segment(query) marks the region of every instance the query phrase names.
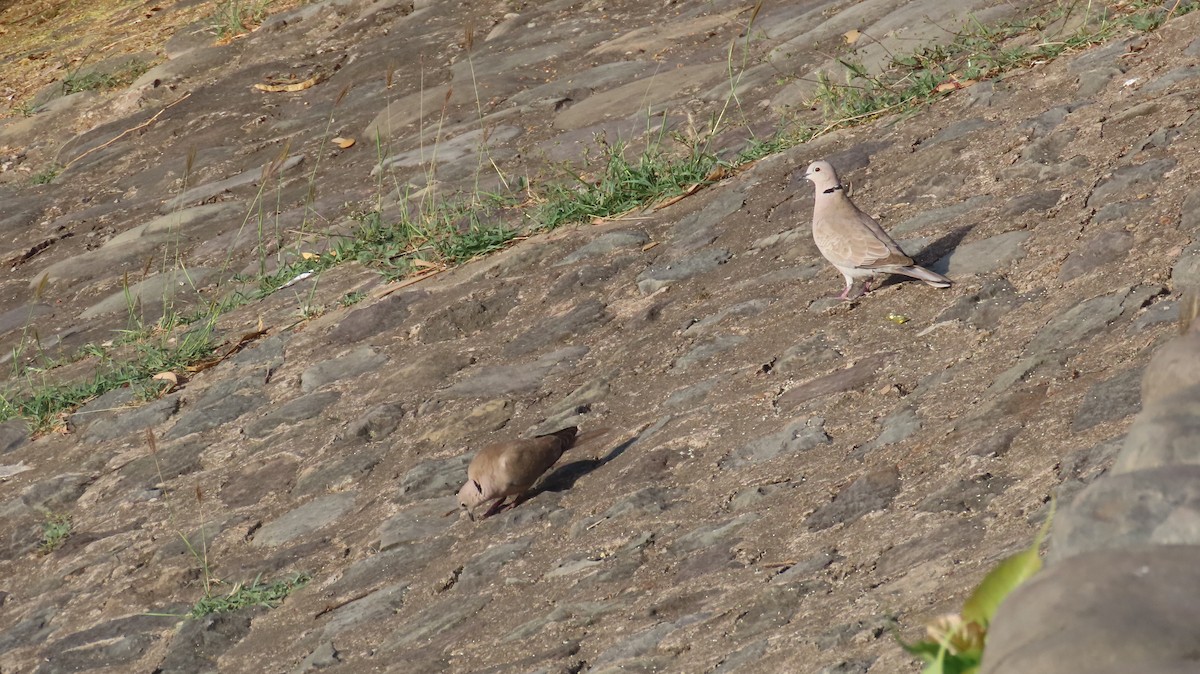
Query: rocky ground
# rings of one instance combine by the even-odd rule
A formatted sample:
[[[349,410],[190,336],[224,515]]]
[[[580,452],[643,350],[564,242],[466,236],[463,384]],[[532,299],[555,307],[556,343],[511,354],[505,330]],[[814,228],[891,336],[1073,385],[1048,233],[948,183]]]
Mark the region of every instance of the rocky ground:
[[[1172,19],[1152,34],[1119,33],[1106,44],[970,85],[917,112],[833,132],[762,159],[662,208],[528,236],[496,255],[396,282],[357,262],[339,265],[224,313],[214,324],[221,363],[190,373],[177,367],[178,386],[146,402],[141,384],[104,393],[44,429],[18,417],[0,425],[0,672],[732,672],[918,672],[889,631],[916,638],[929,618],[955,610],[991,566],[1031,541],[1054,493],[1066,501],[1107,470],[1141,401],[1139,382],[1154,349],[1174,335],[1181,289],[1199,284],[1200,12]],[[152,20],[161,39],[113,46],[81,66],[9,50],[0,89],[14,105],[0,134],[0,340],[9,400],[87,377],[137,350],[119,332],[198,308],[353,233],[356,211],[411,212],[429,195],[536,187],[563,161],[596,172],[596,133],[642,146],[664,126],[686,137],[721,117],[729,126],[711,146],[725,156],[807,114],[816,72],[832,69],[851,29],[870,37],[850,45],[869,68],[928,41],[948,41],[970,13],[987,23],[1018,19],[1039,3],[909,1],[764,3],[636,2],[457,3],[329,0],[271,14],[254,33],[218,44],[189,0],[104,15],[94,34]],[[843,280],[817,253],[808,228],[813,199],[802,169],[817,157],[832,160],[855,194],[917,261],[955,280],[946,291],[898,279],[852,303],[833,302]],[[525,505],[477,523],[451,514],[471,453],[485,443],[573,425],[608,431],[566,455]],[[310,579],[278,605],[182,619],[200,597],[297,577]],[[62,95],[62,81],[91,66],[117,68],[135,54],[152,66],[126,87]],[[70,534],[56,550],[39,550],[51,517],[70,517]],[[1115,488],[1089,507],[1102,514],[1129,493]],[[504,209],[489,217],[524,228],[521,209]],[[752,21],[750,59],[733,49]],[[147,339],[185,340],[183,328]]]

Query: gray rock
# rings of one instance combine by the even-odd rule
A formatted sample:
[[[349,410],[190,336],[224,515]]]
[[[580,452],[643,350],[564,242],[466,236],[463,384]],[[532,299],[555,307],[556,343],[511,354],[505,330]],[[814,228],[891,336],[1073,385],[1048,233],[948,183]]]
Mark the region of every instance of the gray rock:
[[[830,548],[816,553],[788,566],[771,578],[770,583],[793,583],[811,579],[811,577],[842,558],[834,549]]]
[[[442,386],[454,374],[468,367],[476,362],[475,357],[468,353],[461,353],[454,351],[435,350],[420,352],[413,362],[401,366],[390,376],[393,380],[406,382],[407,388],[436,388]]]
[[[570,264],[592,257],[603,255],[619,250],[631,248],[640,248],[651,240],[645,232],[634,230],[619,230],[602,234],[564,257],[556,266]]]
[[[588,346],[573,346],[561,349],[545,355],[531,363],[488,367],[442,391],[441,395],[447,398],[498,397],[518,393],[525,393],[533,391],[540,387],[542,380],[552,373],[570,366],[588,352]]]
[[[1158,286],[1138,286],[1118,290],[1112,293],[1084,300],[1049,321],[1027,345],[1025,352],[1036,355],[1047,354],[1062,350],[1071,350],[1109,325],[1121,316],[1131,314],[1160,292]]]
[[[354,309],[329,331],[329,341],[338,344],[350,344],[359,342],[385,332],[398,332],[410,314],[410,309],[413,304],[428,297],[428,293],[424,291],[410,291],[401,293],[396,293],[370,305]]]
[[[455,518],[444,516],[448,512],[457,510],[456,498],[452,496],[442,498],[427,500],[405,509],[381,523],[377,530],[380,539],[379,550],[385,552],[402,545],[434,537],[442,532],[455,522]]]
[[[490,597],[484,597],[465,595],[433,604],[393,631],[393,638],[382,645],[385,653],[407,648],[445,634],[463,624],[466,620],[480,611],[490,602]]]
[[[1015,482],[1012,478],[999,477],[986,473],[977,476],[957,480],[944,486],[923,499],[917,505],[917,509],[926,512],[948,512],[955,513],[982,512],[993,498],[1002,493]]]
[[[297,667],[291,670],[293,674],[303,674],[335,666],[341,662],[341,655],[330,640],[322,641],[311,653],[305,657]]]
[[[1057,205],[1062,195],[1062,190],[1046,190],[1034,192],[1025,192],[1011,198],[1001,210],[999,215],[1010,217],[1020,215],[1033,210],[1045,211]]]
[[[654,652],[665,637],[677,629],[673,623],[660,623],[623,638],[616,644],[601,652],[590,665],[589,670],[596,670],[608,664],[625,661]]]
[[[265,524],[254,535],[252,544],[261,547],[277,546],[290,542],[314,532],[336,521],[355,505],[356,491],[333,494],[317,498],[284,514]]]
[[[1123,419],[1137,413],[1141,407],[1141,398],[1140,383],[1145,367],[1136,367],[1124,371],[1091,387],[1086,394],[1072,422],[1071,431],[1077,433],[1085,431],[1099,424]]]
[[[1150,403],[1129,429],[1121,452],[1113,467],[1114,474],[1176,465],[1195,465],[1200,463],[1197,441],[1200,437],[1200,406],[1196,402],[1197,387],[1183,393]]]
[[[29,425],[22,419],[17,418],[0,423],[0,455],[14,451],[27,443],[29,439]]]
[[[694,384],[681,388],[670,395],[663,403],[664,407],[675,409],[691,409],[701,404],[712,390],[724,379],[718,375]]]
[[[973,548],[983,539],[987,529],[985,522],[979,517],[972,518],[952,517],[942,518],[942,525],[929,532],[888,548],[879,555],[874,568],[876,577],[881,580],[898,578],[933,560],[946,558],[947,554],[958,555]]]
[[[1118,168],[1107,178],[1101,181],[1088,197],[1085,205],[1090,208],[1098,208],[1116,200],[1134,197],[1143,192],[1155,193],[1155,187],[1166,173],[1176,166],[1176,161],[1172,159],[1151,159],[1140,165],[1128,165]]]
[[[564,314],[552,317],[545,317],[522,334],[513,339],[505,348],[505,354],[509,356],[520,356],[563,341],[572,341],[585,335],[590,331],[607,323],[612,317],[608,314],[604,303],[594,299],[587,299],[578,303]]]
[[[1016,289],[1007,279],[993,277],[984,279],[979,290],[960,297],[937,317],[934,322],[960,320],[977,329],[990,330],[996,327],[1003,316],[1024,302],[1025,298],[1017,294]]]
[[[840,359],[842,355],[835,346],[831,344],[827,334],[819,332],[814,334],[797,344],[787,349],[780,357],[775,367],[779,372],[802,374],[817,365]]]
[[[250,631],[252,617],[264,611],[260,608],[252,608],[229,613],[211,614],[202,618],[186,621],[174,636],[158,669],[163,672],[177,672],[181,674],[198,674],[217,671],[217,659],[244,638]]]
[[[1032,232],[1022,230],[1017,230],[961,245],[928,267],[935,272],[955,278],[986,273],[1010,267],[1013,263],[1025,257],[1026,253],[1022,245]]]
[[[1073,671],[1107,674],[1123,672],[1153,672],[1157,674],[1182,674],[1195,670],[1196,625],[1200,623],[1200,607],[1190,592],[1180,590],[1200,584],[1200,565],[1195,564],[1200,548],[1188,545],[1087,553],[1073,557],[1068,562],[1051,565],[1020,586],[1003,601],[990,627],[980,674],[1024,673],[1029,674],[1059,674],[1068,661]]]
[[[423,342],[432,343],[456,339],[490,328],[507,315],[517,303],[517,287],[502,288],[483,298],[473,297],[457,302],[432,316],[422,327],[420,337]]]
[[[361,449],[356,452],[338,457],[311,467],[304,471],[297,479],[293,494],[299,497],[327,491],[337,491],[351,488],[365,480],[381,462],[380,449]]]
[[[81,436],[83,441],[89,443],[98,443],[121,437],[130,437],[147,428],[151,428],[166,422],[179,409],[180,397],[177,393],[157,400],[138,408],[106,418],[102,418],[89,425]]]
[[[148,323],[158,320],[164,313],[164,306],[182,308],[186,303],[198,301],[200,297],[199,290],[220,274],[220,270],[202,267],[189,267],[185,269],[177,268],[153,275],[146,279],[115,292],[79,313],[80,320],[88,320],[106,314],[132,312]]]
[[[969,452],[970,455],[995,458],[1003,456],[1007,453],[1015,439],[1022,429],[1019,425],[1003,429],[987,436],[972,447]]]
[[[1143,217],[1142,211],[1153,203],[1150,198],[1131,202],[1123,201],[1109,203],[1097,210],[1092,219],[1094,224],[1100,225],[1110,222],[1130,222],[1136,226]]]
[[[1067,509],[1061,509],[1055,520],[1048,559],[1056,562],[1081,553],[1099,550],[1132,549],[1139,546],[1200,545],[1200,529],[1195,525],[1200,518],[1200,465],[1177,465],[1112,475],[1095,481],[1080,492]]]
[[[995,122],[976,117],[951,123],[930,138],[922,142],[918,149],[923,149],[971,135],[979,131],[997,126]]]
[[[341,437],[348,442],[374,442],[387,438],[397,429],[406,415],[406,410],[403,405],[396,403],[385,403],[374,406],[361,416],[348,424]]]
[[[933,209],[925,210],[890,229],[892,236],[898,238],[903,235],[935,227],[943,230],[947,229],[947,225],[954,225],[954,228],[960,227],[967,214],[994,202],[994,198],[986,195],[977,195],[954,205]],[[914,254],[909,247],[903,247],[907,253]]]
[[[503,569],[506,565],[523,556],[533,543],[531,536],[490,546],[474,557],[464,565],[456,586],[459,591],[473,594],[497,583],[503,583]]]
[[[881,431],[878,436],[855,451],[852,456],[860,460],[874,450],[903,441],[921,428],[921,420],[915,408],[906,405],[898,409],[889,415],[880,422]]]
[[[395,615],[403,605],[409,586],[407,582],[398,582],[383,587],[341,606],[332,612],[322,631],[322,639],[333,639],[354,628],[362,628],[365,623],[377,623]]]
[[[1192,64],[1175,68],[1155,78],[1146,84],[1141,90],[1148,93],[1160,91],[1170,88],[1177,84],[1200,77],[1200,65]]]
[[[1145,309],[1130,325],[1128,332],[1133,335],[1155,327],[1164,323],[1176,323],[1179,319],[1179,301],[1167,299],[1156,302]]]
[[[330,383],[351,377],[355,377],[379,370],[388,362],[387,356],[367,346],[357,348],[342,356],[317,363],[306,368],[301,375],[301,390],[305,393],[312,392]]]
[[[1194,243],[1186,248],[1176,261],[1171,271],[1171,277],[1172,287],[1177,290],[1196,288],[1200,287],[1200,244]]]
[[[197,409],[185,410],[179,417],[175,424],[163,437],[168,441],[217,428],[238,418],[262,405],[266,402],[260,393],[252,394],[234,394],[206,403],[202,400]]]
[[[34,608],[28,615],[13,624],[0,633],[0,656],[16,648],[23,647],[35,646],[44,642],[55,628],[50,624],[58,611],[58,607],[53,605]]]
[[[268,493],[286,493],[294,480],[298,469],[298,462],[295,458],[287,456],[279,456],[267,461],[258,461],[242,469],[220,488],[219,497],[222,502],[232,508],[244,507],[259,503]]]
[[[1059,478],[1066,482],[1074,482],[1081,488],[1107,472],[1123,445],[1122,438],[1118,437],[1097,444],[1093,446],[1077,450],[1066,456],[1061,460],[1056,468],[1056,472]]]
[[[314,418],[326,408],[340,399],[341,393],[337,391],[327,391],[303,395],[284,404],[269,412],[264,416],[246,425],[244,431],[247,436],[253,438],[260,438],[267,437],[280,426],[286,424],[292,424]]]
[[[731,188],[717,191],[706,206],[695,211],[679,220],[672,229],[670,246],[676,255],[691,253],[707,246],[718,238],[720,233],[719,227],[724,221],[742,208],[745,203],[745,195],[738,187],[730,186]]]
[[[741,447],[719,462],[720,467],[738,468],[750,464],[772,459],[782,455],[793,455],[810,450],[821,445],[829,444],[831,439],[824,430],[824,419],[817,417],[795,420],[781,430],[754,440]]]
[[[598,515],[580,520],[571,529],[572,535],[581,535],[599,522],[619,519],[625,517],[639,517],[657,515],[678,503],[682,494],[679,490],[658,486],[649,486],[620,497],[606,510]]]
[[[289,334],[285,333],[266,338],[256,344],[244,349],[232,357],[229,362],[238,366],[263,367],[269,370],[274,370],[283,364],[284,356],[284,350],[290,338]]]
[[[1192,189],[1185,198],[1181,207],[1181,215],[1180,228],[1183,232],[1194,235],[1200,228],[1200,187]]]
[[[107,621],[87,629],[69,634],[51,643],[43,652],[45,658],[35,672],[39,674],[62,674],[106,667],[128,668],[160,640],[163,632],[172,628],[178,619],[173,614],[179,612],[179,606],[154,611],[161,615],[140,614]]]
[[[865,386],[875,380],[879,371],[889,363],[893,355],[890,351],[873,355],[862,359],[852,366],[808,381],[794,387],[777,398],[776,404],[779,409],[785,411],[793,409],[809,401],[834,393],[858,389]]]
[[[418,463],[401,477],[399,487],[400,502],[405,503],[432,498],[454,495],[466,480],[466,470],[472,456],[464,454],[443,459],[426,460]]]
[[[886,508],[901,490],[900,473],[896,466],[887,466],[869,471],[835,495],[831,503],[819,508],[805,520],[809,531],[819,531],[839,524],[850,524],[869,512]]]
[[[1132,248],[1134,241],[1133,235],[1124,229],[1113,232],[1102,232],[1086,241],[1070,254],[1060,269],[1058,279],[1062,282],[1067,282],[1102,267],[1123,259]]]
[[[757,315],[767,309],[773,301],[768,299],[752,299],[723,308],[714,314],[692,323],[683,330],[683,335],[694,336],[700,336],[709,333],[719,324],[727,319],[748,317]]]
[[[671,368],[674,373],[685,373],[693,366],[711,359],[734,348],[745,341],[746,337],[739,335],[721,335],[705,340],[698,344],[685,354],[676,359]]]
[[[259,181],[263,173],[261,167],[256,167],[225,179],[199,185],[188,189],[178,196],[167,200],[160,209],[160,213],[166,215],[185,207],[199,204],[212,197]],[[301,154],[288,156],[277,169],[277,174],[281,175],[300,165],[306,157]]]
[[[732,255],[726,248],[704,249],[677,260],[656,265],[641,273],[637,279],[638,289],[644,294],[649,294],[675,283],[712,270],[731,259]]]
[[[20,499],[27,507],[40,511],[58,511],[78,500],[95,478],[87,475],[76,473],[65,473],[32,484],[22,490]]]
[[[0,338],[14,331],[23,329],[31,325],[36,318],[54,313],[54,309],[49,304],[41,303],[34,303],[14,308],[0,313]]]
[[[811,593],[810,588],[802,583],[777,584],[773,583],[762,590],[757,598],[745,605],[731,629],[731,636],[737,639],[749,639],[787,625],[799,611],[805,596]]]

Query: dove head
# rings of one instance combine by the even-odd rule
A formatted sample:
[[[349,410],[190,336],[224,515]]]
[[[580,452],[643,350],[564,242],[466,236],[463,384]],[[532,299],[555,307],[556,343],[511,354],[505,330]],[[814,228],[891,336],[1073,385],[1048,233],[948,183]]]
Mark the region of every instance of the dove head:
[[[468,479],[460,489],[457,496],[460,507],[469,510],[474,507],[483,502],[485,498],[483,487],[478,480],[472,479]]]
[[[812,182],[818,192],[824,192],[836,190],[840,186],[840,182],[831,164],[823,160],[811,163],[805,173],[804,178]]]

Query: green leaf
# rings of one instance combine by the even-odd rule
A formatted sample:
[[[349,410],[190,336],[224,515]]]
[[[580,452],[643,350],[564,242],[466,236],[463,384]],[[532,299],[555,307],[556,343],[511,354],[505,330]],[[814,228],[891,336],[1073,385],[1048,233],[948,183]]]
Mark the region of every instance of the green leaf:
[[[1005,559],[990,572],[976,588],[964,604],[961,614],[964,621],[977,623],[985,628],[989,625],[1002,601],[1015,589],[1038,571],[1042,565],[1039,550],[1053,518],[1056,503],[1052,500],[1050,512],[1034,540],[1028,548]]]

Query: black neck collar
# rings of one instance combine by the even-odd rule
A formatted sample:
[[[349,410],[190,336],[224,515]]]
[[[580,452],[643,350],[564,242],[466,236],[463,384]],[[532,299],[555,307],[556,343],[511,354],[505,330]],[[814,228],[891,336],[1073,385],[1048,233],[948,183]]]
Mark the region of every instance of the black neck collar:
[[[839,183],[833,187],[827,189],[822,192],[824,194],[830,194],[834,192],[839,190],[843,190],[843,186]]]

